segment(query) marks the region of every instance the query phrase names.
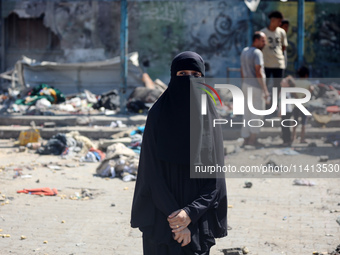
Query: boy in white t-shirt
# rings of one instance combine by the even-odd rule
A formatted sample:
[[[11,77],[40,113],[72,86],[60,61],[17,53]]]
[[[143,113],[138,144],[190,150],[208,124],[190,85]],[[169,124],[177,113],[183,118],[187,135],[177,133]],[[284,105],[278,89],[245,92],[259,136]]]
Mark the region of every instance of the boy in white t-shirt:
[[[268,27],[262,29],[261,31],[265,33],[267,38],[267,45],[263,48],[264,62],[265,70],[267,78],[273,76],[273,78],[282,78],[283,71],[286,67],[285,63],[284,52],[288,45],[287,38],[285,30],[280,27],[283,17],[282,13],[278,11],[272,11],[268,16],[270,20],[270,23]]]
[[[260,30],[267,36],[267,45],[262,49],[263,53],[265,72],[267,79],[273,76],[274,80],[273,87],[278,87],[278,93],[280,93],[280,83],[284,73],[284,69],[286,68],[284,53],[285,50],[288,45],[286,33],[280,26],[283,19],[282,13],[278,11],[273,11],[267,16],[270,20],[269,26]],[[270,102],[270,106],[273,104]]]

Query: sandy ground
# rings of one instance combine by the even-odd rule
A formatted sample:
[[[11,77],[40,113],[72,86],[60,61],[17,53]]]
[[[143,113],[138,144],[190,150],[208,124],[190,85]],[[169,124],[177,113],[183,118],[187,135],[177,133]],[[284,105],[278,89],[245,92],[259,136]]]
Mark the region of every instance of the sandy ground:
[[[0,235],[11,235],[0,239],[0,254],[142,254],[141,232],[130,227],[130,212],[135,182],[124,182],[119,179],[102,178],[94,176],[97,163],[86,163],[82,165],[73,159],[62,159],[57,156],[41,156],[32,152],[17,152],[11,140],[0,140],[0,200]],[[257,174],[251,178],[247,175],[237,178],[227,174],[227,184],[229,204],[228,217],[230,227],[229,236],[218,240],[216,245],[211,249],[211,254],[223,254],[222,249],[242,247],[246,246],[249,250],[249,254],[312,254],[315,250],[326,254],[333,251],[340,242],[340,225],[335,221],[340,214],[340,173],[329,178],[318,178],[310,172],[290,178],[281,172],[273,175]],[[299,155],[278,155],[272,152],[278,147],[271,146],[256,150],[237,149],[237,141],[226,142],[232,152],[236,147],[236,152],[227,156],[227,163],[238,168],[243,165],[253,165],[265,163],[271,160],[277,164],[318,165],[320,155],[328,155],[329,159],[326,163],[334,166],[340,164],[340,150],[324,143],[320,140],[315,140],[317,147],[307,147],[307,145],[298,145],[294,146]],[[59,192],[58,196],[40,196],[25,194],[17,194],[17,190],[41,187],[57,188]],[[303,186],[293,185],[293,180],[298,177],[313,182],[315,186]],[[92,199],[77,199],[83,189],[92,194]],[[60,170],[49,169],[46,165],[58,165],[62,166]],[[14,178],[17,168],[22,169],[22,176]],[[245,182],[252,182],[252,188],[244,188]],[[325,172],[324,177],[331,177]]]

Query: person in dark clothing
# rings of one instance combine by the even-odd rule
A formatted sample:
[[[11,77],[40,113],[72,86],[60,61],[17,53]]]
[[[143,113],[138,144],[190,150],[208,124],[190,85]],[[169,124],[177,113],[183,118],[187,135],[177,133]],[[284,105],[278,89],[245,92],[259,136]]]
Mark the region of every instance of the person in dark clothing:
[[[285,30],[287,38],[288,41],[288,32],[290,23],[289,20],[285,19],[283,19],[281,23],[281,26],[280,27],[284,30]],[[285,70],[286,70],[288,66],[288,62],[287,49],[285,49],[284,52],[285,64],[285,68],[283,72],[283,76],[282,77],[286,76],[285,75]]]
[[[281,125],[282,134],[282,138],[283,142],[280,146],[287,147],[291,146],[292,142],[291,130],[289,126],[287,126]],[[281,110],[283,109],[280,109],[279,115],[281,116],[281,120],[284,121],[286,119],[290,119],[292,115],[293,108],[292,105],[288,104],[286,106],[286,115],[281,115]],[[295,84],[291,76],[288,76],[281,81],[281,87],[295,87]],[[293,98],[295,97],[295,93],[286,93],[286,98]]]
[[[225,178],[190,178],[191,162],[216,162],[220,165],[224,165],[223,140],[220,128],[212,128],[212,118],[218,116],[212,103],[208,99],[207,108],[208,115],[204,116],[195,113],[199,112],[195,104],[191,104],[191,96],[200,90],[193,89],[193,80],[201,81],[204,76],[204,61],[196,52],[182,52],[173,59],[171,67],[171,79],[167,89],[149,111],[144,133],[137,178],[131,213],[131,226],[139,228],[143,233],[143,252],[147,255],[209,254],[211,248],[215,243],[215,238],[227,236],[227,198]],[[198,128],[199,132],[192,134],[190,126],[204,127],[208,132]]]

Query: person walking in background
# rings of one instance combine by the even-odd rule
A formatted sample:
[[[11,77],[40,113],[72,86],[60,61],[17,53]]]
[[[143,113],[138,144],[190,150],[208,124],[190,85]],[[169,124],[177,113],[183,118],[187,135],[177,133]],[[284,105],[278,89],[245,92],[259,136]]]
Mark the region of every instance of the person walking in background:
[[[294,80],[293,81],[296,87],[301,88],[307,89],[308,90],[312,93],[314,88],[312,84],[307,78],[309,78],[309,70],[306,66],[302,66],[297,71],[299,78]],[[305,136],[307,120],[307,116],[297,107],[295,106],[293,110],[293,116],[296,121],[301,125],[300,139],[300,143],[306,143]],[[292,142],[296,139],[296,135],[297,127],[297,126],[293,127]],[[296,98],[304,98],[306,94],[300,93],[296,93]]]
[[[255,32],[252,39],[253,41],[251,46],[244,49],[241,54],[241,66],[242,88],[245,98],[248,98],[248,88],[252,88],[252,93],[254,108],[258,110],[263,110],[265,106],[265,102],[268,98],[269,95],[266,84],[266,76],[264,70],[264,63],[262,51],[261,51],[266,44],[266,35],[262,32]],[[256,142],[257,135],[260,131],[260,127],[254,127],[258,125],[249,126],[247,123],[249,119],[259,119],[260,117],[254,114],[249,110],[248,106],[245,101],[245,107],[244,118],[245,124],[241,130],[241,135],[244,139],[243,145],[249,145],[256,146],[257,140]]]
[[[273,77],[274,79],[273,87],[278,87],[278,94],[280,91],[280,86],[281,78],[283,78],[284,70],[286,67],[284,53],[285,50],[288,45],[287,38],[285,30],[280,27],[283,19],[282,13],[278,11],[273,11],[267,16],[270,20],[269,26],[260,30],[267,36],[267,43],[263,50],[265,73],[267,78]]]
[[[288,126],[281,125],[282,134],[282,138],[283,142],[281,146],[286,147],[287,147],[291,146],[292,142],[292,138],[291,131],[290,127]],[[286,107],[286,115],[282,115],[282,110],[280,107],[279,116],[281,116],[281,121],[283,121],[285,119],[290,119],[292,115],[293,107],[291,104],[287,104]],[[290,76],[288,76],[281,81],[281,87],[295,87],[295,83],[293,82],[293,78]],[[285,97],[287,98],[287,99],[296,97],[295,94],[296,93],[286,93]]]
[[[281,22],[281,26],[280,27],[285,30],[286,34],[287,36],[288,34],[289,27],[290,23],[289,20],[285,19],[284,18]]]

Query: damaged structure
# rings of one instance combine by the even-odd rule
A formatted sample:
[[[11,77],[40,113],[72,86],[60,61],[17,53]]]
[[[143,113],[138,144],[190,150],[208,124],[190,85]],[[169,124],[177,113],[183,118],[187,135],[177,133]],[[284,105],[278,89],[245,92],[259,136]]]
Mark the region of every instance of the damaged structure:
[[[206,76],[225,77],[227,68],[240,67],[239,57],[242,49],[249,44],[247,36],[239,31],[246,31],[251,23],[247,7],[243,1],[234,0],[230,1],[160,1],[128,0],[129,39],[128,44],[129,52],[138,52],[141,68],[154,79],[159,78],[166,83],[169,78],[168,65],[176,53],[189,49],[200,53],[210,67]],[[10,0],[1,2],[1,72],[9,71],[22,56],[41,62],[45,61],[63,63],[74,63],[100,61],[113,58],[120,55],[120,1],[97,1],[93,0],[83,1],[43,1],[39,0],[23,1]],[[310,68],[313,77],[335,77],[339,70],[340,49],[336,46],[340,43],[339,30],[340,18],[338,14],[340,10],[336,0],[305,1],[305,46],[304,63]],[[278,8],[291,23],[291,28],[288,34],[288,63],[287,74],[295,74],[297,55],[297,1],[280,2],[276,1],[260,1],[257,11],[252,14],[253,31],[259,30],[267,24],[267,14]],[[240,73],[236,72],[232,76],[238,77]]]
[[[65,94],[74,94],[83,92],[85,90],[89,90],[94,93],[98,94],[115,89],[119,89],[120,82],[120,58],[117,57],[103,61],[88,62],[82,63],[75,63],[39,62],[33,59],[27,57],[23,57],[22,60],[17,61],[13,70],[1,75],[1,77],[12,81],[12,88],[17,88],[22,89],[28,87],[33,87],[43,83],[45,83],[60,90]],[[138,54],[139,53],[135,52],[128,55],[128,68],[127,93],[130,94],[135,87],[144,86],[142,79],[142,71],[139,67]]]

